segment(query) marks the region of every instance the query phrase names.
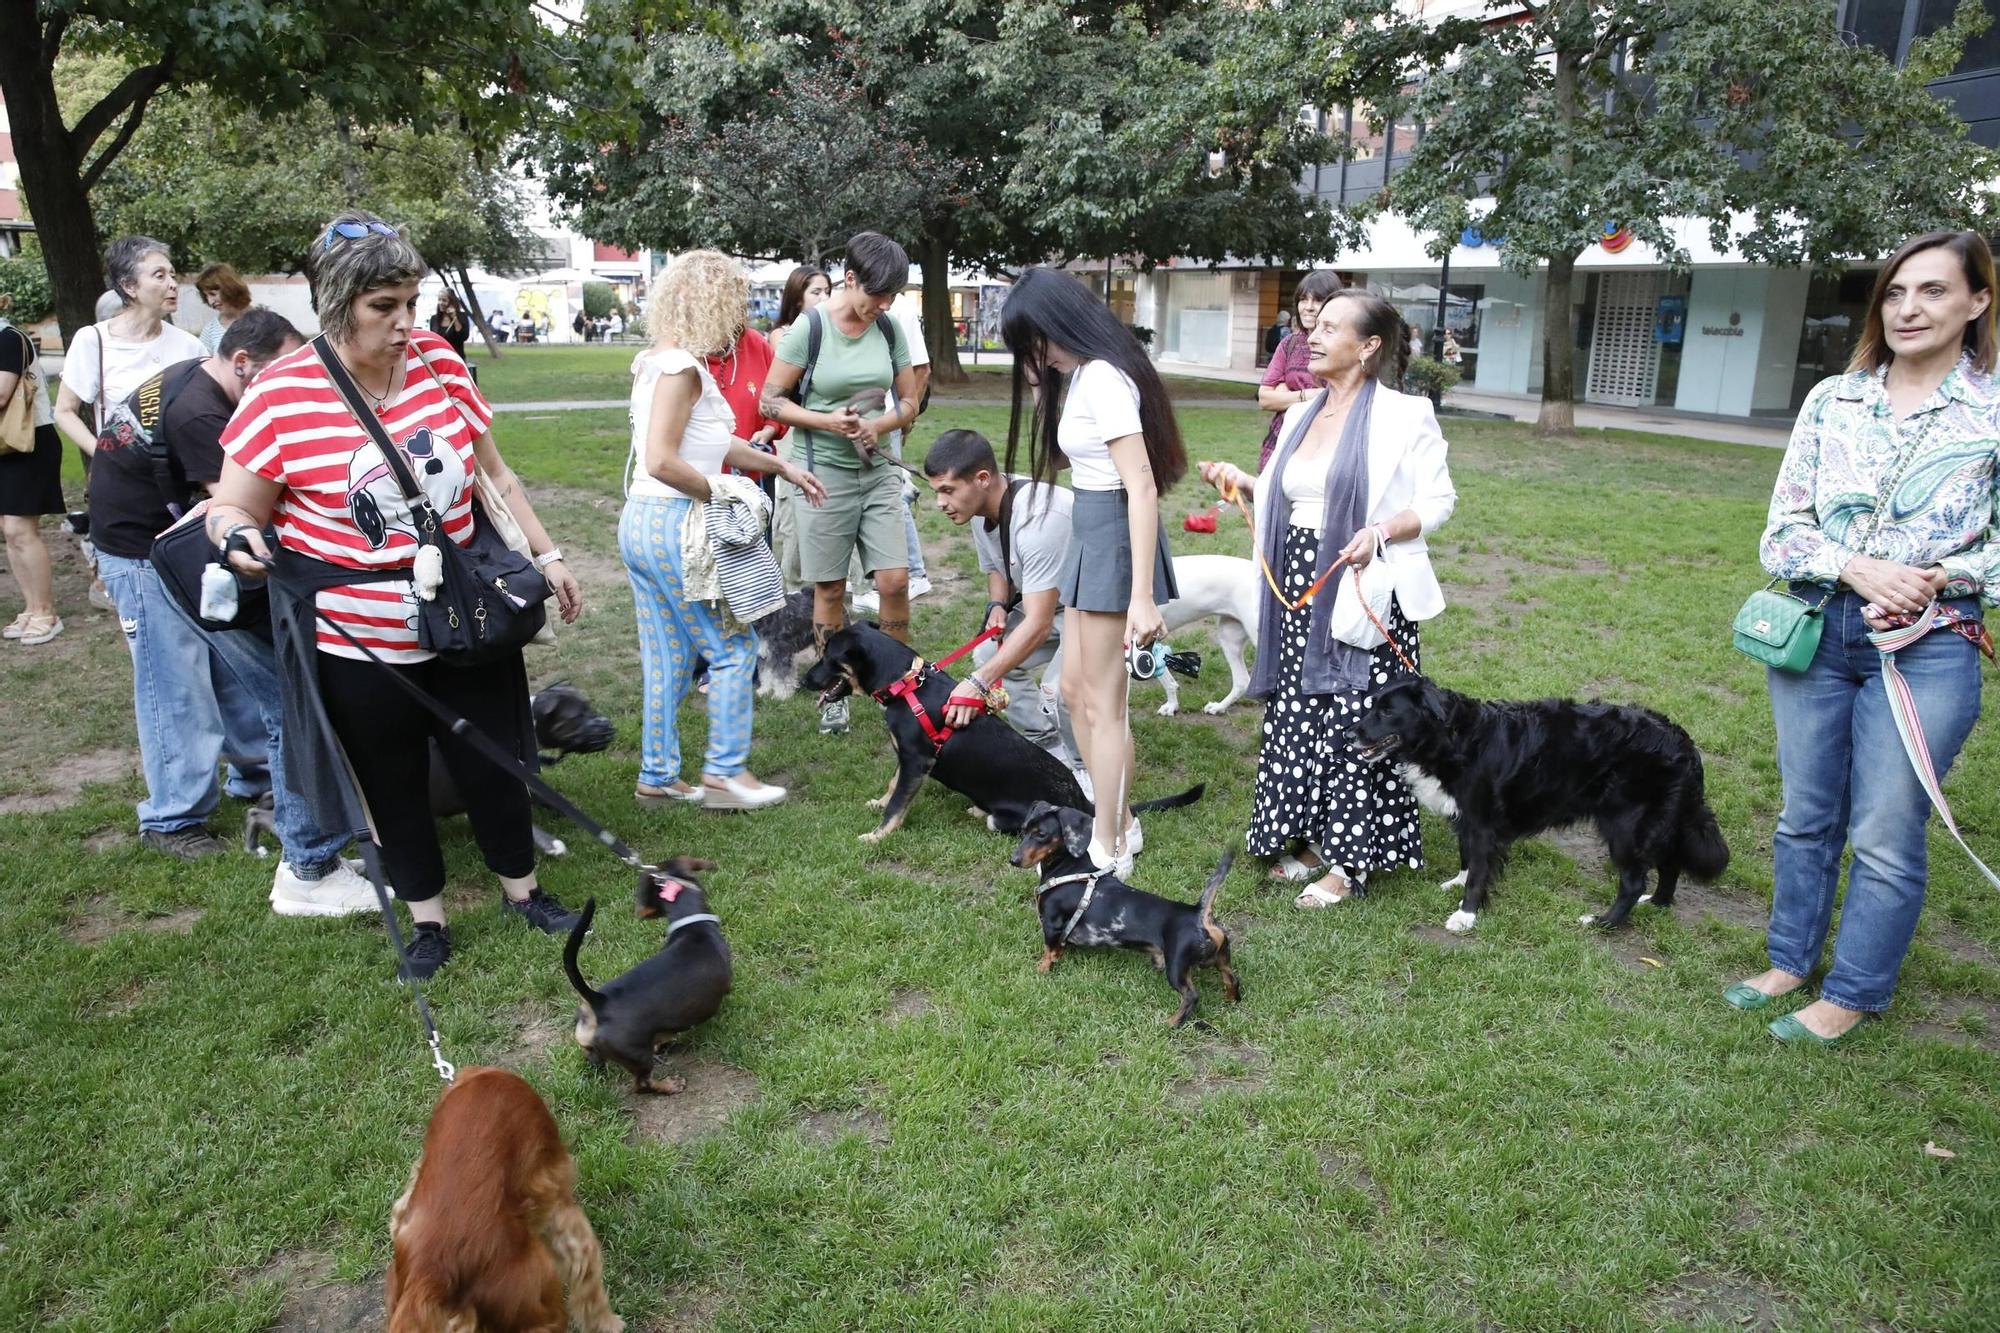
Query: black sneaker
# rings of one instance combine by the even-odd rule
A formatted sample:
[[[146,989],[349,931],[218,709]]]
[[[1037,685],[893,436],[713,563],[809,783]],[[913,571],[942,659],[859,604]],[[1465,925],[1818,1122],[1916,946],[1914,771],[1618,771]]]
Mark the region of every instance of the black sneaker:
[[[539,888],[531,891],[527,900],[516,901],[503,895],[503,909],[516,915],[546,933],[554,935],[566,934],[574,927],[580,915],[567,909],[557,899]]]
[[[228,848],[204,826],[196,825],[172,831],[143,830],[140,838],[143,845],[185,861],[192,861],[200,858],[225,852]]]
[[[425,980],[435,975],[450,958],[452,949],[448,929],[440,924],[419,922],[406,940],[406,963],[399,965],[399,976],[404,979]]]

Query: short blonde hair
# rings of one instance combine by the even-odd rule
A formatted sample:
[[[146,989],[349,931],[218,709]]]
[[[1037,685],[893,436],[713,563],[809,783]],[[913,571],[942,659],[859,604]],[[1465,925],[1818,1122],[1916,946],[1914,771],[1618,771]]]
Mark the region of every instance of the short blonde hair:
[[[692,250],[675,259],[654,285],[649,297],[648,334],[656,342],[668,342],[696,355],[718,355],[732,348],[747,322],[749,286],[747,276],[734,260],[715,250]]]

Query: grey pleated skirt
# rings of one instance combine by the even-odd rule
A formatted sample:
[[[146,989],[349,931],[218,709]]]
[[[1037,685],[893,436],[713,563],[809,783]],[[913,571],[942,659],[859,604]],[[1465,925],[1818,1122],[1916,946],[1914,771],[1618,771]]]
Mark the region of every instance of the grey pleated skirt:
[[[1058,590],[1064,606],[1084,611],[1122,613],[1129,608],[1133,573],[1126,491],[1077,490],[1073,492],[1072,537]],[[1154,601],[1162,605],[1178,596],[1165,526],[1162,520],[1157,536],[1153,580]]]

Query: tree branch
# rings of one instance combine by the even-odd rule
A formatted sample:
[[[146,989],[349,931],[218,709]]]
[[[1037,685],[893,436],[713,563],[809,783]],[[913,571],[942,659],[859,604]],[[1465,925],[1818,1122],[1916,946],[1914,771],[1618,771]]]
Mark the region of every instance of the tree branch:
[[[143,109],[143,103],[171,78],[178,58],[178,50],[170,45],[159,62],[133,70],[109,93],[87,112],[69,133],[74,159],[79,162],[119,115],[129,108]],[[86,189],[130,138],[132,125],[139,118],[136,111],[114,144],[101,155],[85,179]]]
[[[140,125],[153,93],[170,78],[176,54],[170,49],[165,59],[153,68],[158,74],[152,85],[134,99],[129,113],[113,139],[80,175],[81,187],[87,192],[92,189],[104,172],[130,142]],[[88,144],[79,146],[78,159],[81,162],[81,148]]]
[[[66,12],[60,12],[51,17],[44,28],[41,41],[43,63],[50,68],[54,66],[72,16]]]

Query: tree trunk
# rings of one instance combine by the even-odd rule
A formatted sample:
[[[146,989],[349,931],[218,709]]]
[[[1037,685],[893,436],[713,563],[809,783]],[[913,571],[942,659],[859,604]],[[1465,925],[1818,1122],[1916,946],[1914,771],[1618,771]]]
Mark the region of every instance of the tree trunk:
[[[23,195],[30,205],[65,342],[94,321],[95,302],[103,287],[102,260],[95,221],[82,180],[81,163],[58,106],[52,68],[41,61],[40,25],[34,4],[15,1],[0,7],[0,26],[14,35],[0,42],[0,99],[4,97]]]
[[[462,294],[469,317],[479,332],[491,355],[496,359],[501,356],[501,349],[488,324],[485,314],[479,306],[468,269],[463,263],[455,268],[461,287]]]
[[[950,223],[941,223],[934,229],[927,228],[918,240],[919,260],[923,269],[922,313],[927,348],[931,354],[932,383],[957,384],[966,382],[968,377],[958,358],[957,341],[950,301]]]
[[[1550,257],[1544,311],[1544,370],[1541,405],[1535,431],[1542,434],[1566,434],[1574,431],[1575,367],[1575,339],[1571,324],[1572,296],[1577,251]]]

